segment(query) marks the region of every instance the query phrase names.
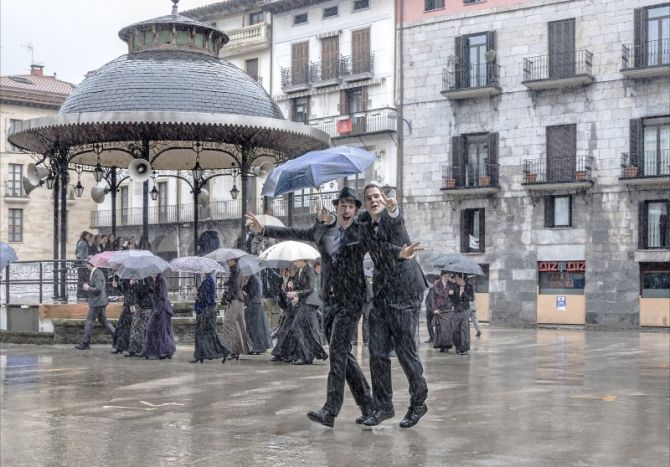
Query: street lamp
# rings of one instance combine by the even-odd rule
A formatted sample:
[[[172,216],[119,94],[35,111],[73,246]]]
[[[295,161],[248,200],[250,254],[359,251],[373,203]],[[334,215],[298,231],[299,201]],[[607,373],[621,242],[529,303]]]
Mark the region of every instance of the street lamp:
[[[155,184],[150,192],[150,195],[152,200],[155,201],[157,200],[159,195],[159,191],[157,189]]]
[[[104,174],[102,167],[99,162],[98,162],[94,170],[94,175],[96,182],[100,182],[103,178]]]
[[[202,169],[199,163],[199,160],[196,160],[196,164],[192,170],[194,180],[196,183],[200,181],[202,176]]]
[[[81,183],[79,179],[77,185],[74,186],[74,190],[77,197],[81,197],[83,193],[84,189],[83,185]]]
[[[233,187],[230,191],[231,196],[233,200],[236,200],[238,198],[239,192],[239,191],[234,183],[234,185]]]
[[[50,173],[47,177],[45,183],[46,184],[46,188],[50,190],[53,189],[54,182],[54,178],[52,174]]]

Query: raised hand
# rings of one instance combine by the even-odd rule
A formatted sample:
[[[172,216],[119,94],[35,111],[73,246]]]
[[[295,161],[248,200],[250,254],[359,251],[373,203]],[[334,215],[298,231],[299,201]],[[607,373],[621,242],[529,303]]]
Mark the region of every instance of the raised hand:
[[[246,220],[246,224],[252,232],[257,234],[263,231],[264,226],[263,225],[256,217],[253,213],[249,212],[245,215]]]
[[[402,248],[398,255],[399,258],[406,259],[410,259],[414,258],[417,252],[423,250],[420,247],[421,242],[416,242],[409,245],[405,244]]]
[[[318,216],[318,220],[321,222],[328,223],[332,223],[335,219],[335,218],[326,207],[322,207],[319,212]]]
[[[387,196],[384,192],[380,190],[382,201],[385,206],[385,207],[388,211],[392,212],[396,210],[398,206],[398,203],[396,199],[392,197]]]

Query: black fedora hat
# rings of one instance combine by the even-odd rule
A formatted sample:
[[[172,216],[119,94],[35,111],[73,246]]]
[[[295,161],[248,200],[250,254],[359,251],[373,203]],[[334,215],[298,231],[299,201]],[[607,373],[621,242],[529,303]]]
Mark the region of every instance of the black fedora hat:
[[[339,201],[344,200],[353,201],[356,205],[358,209],[362,206],[362,202],[358,198],[356,191],[349,187],[343,187],[340,191],[337,198],[333,199],[332,203],[336,206],[338,205]]]

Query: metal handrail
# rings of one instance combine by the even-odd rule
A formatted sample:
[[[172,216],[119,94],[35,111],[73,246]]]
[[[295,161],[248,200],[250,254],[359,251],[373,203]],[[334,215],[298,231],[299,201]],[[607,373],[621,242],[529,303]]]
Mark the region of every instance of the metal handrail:
[[[622,69],[637,69],[658,66],[666,66],[670,65],[670,39],[662,39],[664,40],[647,41],[640,43],[622,45]]]
[[[499,82],[500,66],[494,63],[483,63],[483,64],[464,66],[458,66],[443,69],[443,92],[465,89],[494,86],[499,86]]]
[[[396,109],[390,108],[382,108],[342,115],[332,116],[315,119],[310,119],[310,126],[325,132],[332,137],[347,137],[379,132],[396,131],[397,123],[397,113]]]
[[[499,164],[495,163],[489,163],[476,167],[472,164],[460,165],[455,165],[449,164],[442,167],[443,188],[452,189],[486,187],[490,186],[497,187],[499,184]]]
[[[565,157],[554,157],[549,164],[546,157],[534,159],[524,160],[524,183],[566,183],[592,180],[593,156],[587,155],[577,155],[576,157],[569,155],[565,155]]]
[[[586,49],[560,54],[542,55],[533,57],[525,58],[523,64],[524,81],[529,81],[559,79],[568,78],[583,75],[592,75],[592,53]]]

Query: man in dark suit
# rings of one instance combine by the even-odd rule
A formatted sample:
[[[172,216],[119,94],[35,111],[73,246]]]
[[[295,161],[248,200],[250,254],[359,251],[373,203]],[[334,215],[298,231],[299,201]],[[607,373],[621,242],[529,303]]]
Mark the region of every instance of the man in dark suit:
[[[379,249],[372,249],[370,255],[374,264],[373,287],[374,291],[373,306],[370,315],[370,363],[373,392],[375,399],[375,412],[363,422],[367,426],[374,426],[395,415],[392,400],[392,390],[390,352],[394,349],[409,383],[410,406],[405,417],[401,420],[400,427],[407,428],[414,426],[427,411],[425,402],[428,391],[415,339],[423,294],[428,285],[419,266],[415,259],[399,262],[380,254]],[[395,199],[387,197],[378,185],[367,185],[364,190],[364,200],[366,211],[358,219],[365,223],[371,234],[378,242],[386,242],[397,246],[411,243]]]
[[[108,299],[106,285],[106,279],[103,272],[91,263],[91,258],[89,257],[87,262],[87,266],[90,273],[89,284],[83,284],[83,290],[88,293],[88,303],[89,307],[82,342],[74,348],[78,350],[88,350],[90,347],[90,343],[92,328],[96,319],[114,337],[115,329],[107,320],[105,310],[108,303]]]
[[[252,213],[246,214],[251,230],[268,237],[315,242],[321,255],[321,286],[320,295],[324,308],[324,329],[326,338],[329,342],[329,356],[330,368],[328,378],[327,399],[322,409],[310,412],[306,415],[313,421],[332,427],[343,403],[345,379],[348,384],[354,398],[362,413],[357,422],[361,422],[373,413],[373,398],[367,381],[351,350],[351,342],[362,312],[366,291],[363,263],[364,254],[372,248],[383,250],[378,253],[400,258],[412,258],[418,245],[406,245],[402,248],[373,241],[363,224],[354,222],[358,210],[362,204],[353,190],[345,186],[333,202],[336,208],[336,221],[332,223],[322,222],[331,216],[324,207],[319,220],[309,229],[282,228],[269,226],[264,228]]]

